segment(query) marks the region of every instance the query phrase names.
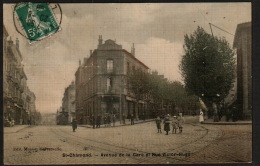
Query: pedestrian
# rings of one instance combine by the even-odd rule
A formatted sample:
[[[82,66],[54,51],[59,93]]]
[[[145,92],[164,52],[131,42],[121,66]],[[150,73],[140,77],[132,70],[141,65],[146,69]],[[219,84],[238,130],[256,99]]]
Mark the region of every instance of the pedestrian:
[[[72,125],[72,126],[73,131],[74,133],[77,128],[77,123],[76,119],[73,119],[71,123]]]
[[[183,125],[185,121],[182,115],[182,113],[179,113],[179,115],[177,119],[178,121],[179,133],[182,133],[183,129]]]
[[[162,122],[160,117],[158,115],[155,121],[156,121],[156,123],[158,132],[156,133],[162,133],[161,130],[161,122]]]
[[[96,124],[96,128],[100,128],[101,120],[101,116],[99,114],[97,117]]]
[[[105,115],[104,118],[103,117],[105,127],[107,127],[107,115]]]
[[[107,117],[107,126],[110,127],[111,125],[111,116],[109,114]]]
[[[199,121],[201,123],[205,122],[204,121],[204,117],[203,112],[204,111],[200,110]]]
[[[124,115],[123,113],[122,118],[123,125],[125,125],[125,113]]]
[[[166,131],[166,135],[168,135],[168,133],[170,130],[170,126],[171,120],[170,119],[170,115],[169,114],[165,116],[164,121],[164,130]]]
[[[131,125],[134,125],[134,115],[132,113],[130,118],[131,120]]]
[[[11,124],[12,127],[15,126],[15,121],[12,117]]]
[[[176,116],[173,116],[172,125],[172,133],[175,134],[176,134],[176,132],[179,126],[178,124],[178,120]]]
[[[113,127],[115,127],[116,117],[114,113],[112,116],[112,119]]]
[[[93,129],[95,129],[96,118],[93,114],[92,116],[92,121]]]

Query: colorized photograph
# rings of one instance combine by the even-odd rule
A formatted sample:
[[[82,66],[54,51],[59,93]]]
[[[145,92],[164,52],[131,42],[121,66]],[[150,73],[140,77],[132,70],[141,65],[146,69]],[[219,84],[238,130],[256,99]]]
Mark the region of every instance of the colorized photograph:
[[[20,3],[3,3],[3,117],[3,165],[73,165],[108,164],[199,164],[252,163],[252,8],[251,2],[193,3],[55,3],[22,2]]]

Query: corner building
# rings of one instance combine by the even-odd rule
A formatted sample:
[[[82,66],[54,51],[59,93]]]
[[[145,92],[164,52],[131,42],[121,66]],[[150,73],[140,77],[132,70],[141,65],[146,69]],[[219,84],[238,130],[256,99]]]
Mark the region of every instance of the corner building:
[[[79,61],[79,66],[75,74],[76,96],[76,118],[80,124],[91,124],[91,116],[102,116],[101,120],[106,114],[115,114],[117,119],[121,121],[123,117],[127,118],[130,114],[134,114],[137,121],[141,115],[147,115],[147,107],[145,99],[141,100],[136,105],[135,95],[131,92],[127,83],[127,75],[131,73],[132,70],[139,69],[145,72],[148,72],[149,68],[135,57],[134,45],[130,53],[123,49],[121,45],[116,44],[116,42],[110,39],[103,42],[102,36],[99,36],[98,43],[98,47],[94,51],[90,50],[90,54],[89,58],[84,58],[83,62]]]

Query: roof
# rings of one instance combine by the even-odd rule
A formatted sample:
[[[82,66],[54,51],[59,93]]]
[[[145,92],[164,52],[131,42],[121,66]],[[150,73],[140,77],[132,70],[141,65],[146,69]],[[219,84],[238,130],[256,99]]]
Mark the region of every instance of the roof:
[[[249,29],[251,30],[252,27],[252,23],[250,22],[246,22],[244,23],[238,24],[236,30],[233,44],[233,48],[237,48],[239,45],[240,38],[241,36],[241,32],[246,30]]]
[[[122,49],[111,49],[107,50],[99,49],[95,49],[93,53],[93,54],[97,51],[123,51],[124,52],[132,58],[137,61],[145,67],[145,68],[150,69],[150,68],[138,59],[132,54],[127,51],[128,50]]]

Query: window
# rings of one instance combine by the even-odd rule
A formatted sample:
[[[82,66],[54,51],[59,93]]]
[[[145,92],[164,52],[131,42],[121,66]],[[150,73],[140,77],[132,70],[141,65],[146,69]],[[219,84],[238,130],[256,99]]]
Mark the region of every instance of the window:
[[[113,60],[107,60],[107,73],[112,73],[113,71]]]
[[[109,91],[111,89],[112,85],[112,79],[113,78],[109,77],[107,79],[107,91]]]

